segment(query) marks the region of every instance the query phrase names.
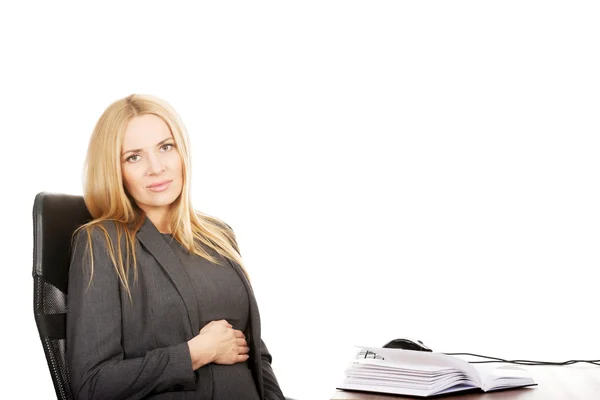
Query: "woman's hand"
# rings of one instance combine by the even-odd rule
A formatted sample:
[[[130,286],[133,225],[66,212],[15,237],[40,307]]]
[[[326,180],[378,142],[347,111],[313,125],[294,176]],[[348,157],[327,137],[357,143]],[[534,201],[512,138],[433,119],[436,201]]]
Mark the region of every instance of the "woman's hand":
[[[249,350],[243,332],[235,329],[226,320],[219,320],[217,321],[212,321],[203,327],[198,335],[188,341],[194,371],[195,370],[211,362],[230,365],[239,362],[245,361],[249,358],[248,354]]]

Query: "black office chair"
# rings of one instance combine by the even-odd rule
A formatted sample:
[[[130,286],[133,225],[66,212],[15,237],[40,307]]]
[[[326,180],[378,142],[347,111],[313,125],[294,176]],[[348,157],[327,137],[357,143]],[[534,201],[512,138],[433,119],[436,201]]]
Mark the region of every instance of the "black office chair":
[[[58,400],[72,400],[69,371],[67,367],[65,352],[66,348],[66,324],[68,275],[71,254],[70,250],[72,234],[80,226],[92,219],[85,205],[83,197],[70,195],[43,192],[36,195],[33,210],[34,245],[33,262],[34,296],[34,309],[35,319],[45,353]]]
[[[62,400],[73,399],[70,386],[70,378],[65,356],[66,337],[67,287],[70,259],[70,248],[72,235],[77,227],[92,219],[81,196],[76,196],[43,192],[36,195],[33,210],[34,247],[33,260],[34,300],[34,309],[35,319],[58,399]]]

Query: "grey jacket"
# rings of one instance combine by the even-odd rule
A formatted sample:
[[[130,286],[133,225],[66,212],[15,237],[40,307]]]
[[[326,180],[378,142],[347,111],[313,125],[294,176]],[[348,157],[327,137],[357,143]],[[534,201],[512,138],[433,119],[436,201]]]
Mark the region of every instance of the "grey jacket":
[[[87,234],[82,230],[74,239],[68,286],[67,343],[67,363],[70,370],[72,391],[76,399],[196,399],[196,385],[213,388],[208,367],[193,371],[187,341],[199,333],[199,313],[195,295],[183,267],[174,253],[150,220],[146,218],[136,237],[136,253],[138,269],[137,284],[130,276],[131,301],[120,283],[108,254],[104,235],[96,228],[92,234],[94,261],[91,285]],[[250,310],[249,327],[245,333],[250,347],[249,365],[260,397],[266,400],[284,399],[271,366],[271,356],[261,338],[259,310],[251,287],[238,264],[229,262],[242,280],[249,294]],[[118,246],[116,228],[112,222],[105,222],[104,226],[108,231],[114,246]],[[125,242],[122,237],[121,244],[123,250]]]

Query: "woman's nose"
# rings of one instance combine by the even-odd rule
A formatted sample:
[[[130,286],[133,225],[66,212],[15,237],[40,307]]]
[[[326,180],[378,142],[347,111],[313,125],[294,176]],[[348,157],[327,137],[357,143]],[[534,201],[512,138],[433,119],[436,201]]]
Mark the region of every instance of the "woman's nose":
[[[148,169],[149,167],[148,173],[151,175],[157,175],[164,171],[165,167],[164,166],[156,156],[152,156],[148,158],[149,162]]]

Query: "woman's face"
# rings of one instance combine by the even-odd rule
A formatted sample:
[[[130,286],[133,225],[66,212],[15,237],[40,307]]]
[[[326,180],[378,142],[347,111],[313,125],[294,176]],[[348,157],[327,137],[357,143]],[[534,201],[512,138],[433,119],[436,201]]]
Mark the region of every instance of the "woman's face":
[[[159,215],[167,212],[172,204],[182,192],[183,178],[181,157],[175,146],[175,142],[168,126],[161,118],[154,115],[150,114],[134,117],[127,126],[123,140],[121,157],[123,182],[127,191],[133,198],[138,206],[148,214]]]

